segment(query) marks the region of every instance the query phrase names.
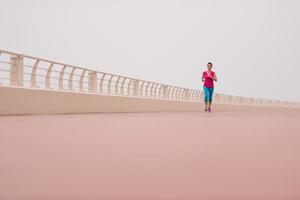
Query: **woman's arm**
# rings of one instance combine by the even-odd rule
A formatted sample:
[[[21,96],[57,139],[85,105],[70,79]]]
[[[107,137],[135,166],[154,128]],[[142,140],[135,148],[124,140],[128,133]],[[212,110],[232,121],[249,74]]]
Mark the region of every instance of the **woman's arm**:
[[[205,81],[204,72],[202,75],[202,82],[204,82]]]
[[[215,73],[214,76],[210,76],[212,75],[208,76],[213,79],[215,81],[217,81],[217,77]]]
[[[217,77],[215,73],[214,75],[215,76],[211,78],[215,81],[217,81]]]

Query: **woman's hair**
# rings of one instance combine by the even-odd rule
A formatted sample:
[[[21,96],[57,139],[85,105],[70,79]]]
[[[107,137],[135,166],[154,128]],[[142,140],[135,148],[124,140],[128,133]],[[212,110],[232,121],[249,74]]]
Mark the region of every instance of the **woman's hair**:
[[[207,63],[210,64],[213,68],[213,64],[210,62]]]

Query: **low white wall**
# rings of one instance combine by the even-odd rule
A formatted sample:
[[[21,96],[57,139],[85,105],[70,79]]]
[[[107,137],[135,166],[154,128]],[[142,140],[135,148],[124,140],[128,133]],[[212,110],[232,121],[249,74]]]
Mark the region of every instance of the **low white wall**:
[[[92,94],[61,91],[56,91],[40,89],[34,89],[19,87],[14,87],[0,86],[0,115],[11,115],[34,114],[49,114],[100,113],[127,112],[203,112],[203,108],[204,106],[202,102],[192,102],[169,100],[156,99],[132,97],[107,95],[98,95]],[[270,110],[278,109],[282,110],[291,109],[296,110],[294,109],[300,110],[300,108],[292,107],[264,106],[246,105],[224,104],[215,102],[213,105],[213,110],[219,112],[236,111]]]
[[[196,102],[189,102],[169,100],[165,100],[144,98],[132,97],[101,95],[90,94],[60,91],[56,91],[40,89],[36,89],[13,87],[0,86],[0,115],[31,114],[47,114],[70,113],[88,113],[111,112],[149,112],[182,111],[199,111],[204,109],[202,103]]]

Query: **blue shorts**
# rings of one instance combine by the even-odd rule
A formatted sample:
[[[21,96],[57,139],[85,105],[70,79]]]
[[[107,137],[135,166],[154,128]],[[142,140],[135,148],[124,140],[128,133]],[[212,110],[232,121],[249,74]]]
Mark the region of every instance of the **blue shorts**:
[[[204,92],[204,102],[212,102],[212,99],[214,88],[209,88],[204,86],[203,88]]]

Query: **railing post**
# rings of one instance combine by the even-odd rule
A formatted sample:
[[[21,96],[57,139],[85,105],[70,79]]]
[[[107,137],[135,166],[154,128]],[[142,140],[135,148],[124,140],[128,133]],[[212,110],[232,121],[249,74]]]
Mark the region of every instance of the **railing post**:
[[[45,82],[46,86],[45,84],[46,89],[50,89],[51,87],[51,80],[50,82],[52,67],[53,67],[53,63],[51,63],[48,68],[47,71],[47,73],[45,78]]]
[[[84,75],[86,71],[87,70],[83,70],[81,76],[80,74],[79,87],[79,92],[83,92],[84,91],[83,87],[83,83]]]
[[[168,93],[168,97],[169,99],[173,99],[174,86],[170,86],[167,92]]]
[[[153,97],[154,96],[153,91],[155,83],[152,82],[151,85],[152,83],[150,91],[150,97]]]
[[[219,102],[219,94],[216,94],[215,92],[214,96],[214,100],[215,102]]]
[[[134,80],[133,83],[133,95],[136,96],[140,96],[140,85],[138,80]]]
[[[167,94],[168,89],[167,91],[168,87],[167,85],[163,85],[163,98],[166,99],[168,98],[168,92]]]
[[[140,96],[143,96],[143,92],[145,80],[144,82],[143,80],[140,86],[139,91]]]
[[[175,96],[176,100],[180,100],[180,88],[178,87],[176,87],[176,91]]]
[[[187,101],[188,99],[188,89],[184,89],[183,94],[184,99],[183,100]]]
[[[232,96],[229,96],[229,102],[231,105],[232,101]]]
[[[172,94],[173,92],[173,99],[177,100],[177,94],[178,88],[176,87],[174,87]]]
[[[181,88],[179,88],[179,100],[180,100],[184,99],[182,98],[183,94],[183,89]]]
[[[200,101],[204,101],[204,95],[203,91],[200,91]]]
[[[129,95],[130,97],[131,93],[131,87],[133,80],[134,79],[130,79],[128,83],[127,91],[127,95]]]
[[[111,93],[111,86],[112,80],[114,76],[115,75],[109,75],[111,76],[108,82],[108,86],[107,87],[109,96]]]
[[[121,85],[121,95],[124,95],[124,85],[126,78],[127,77],[123,77],[123,79]]]
[[[177,100],[181,100],[180,99],[181,88],[177,87],[176,95],[177,99]]]
[[[159,98],[159,95],[157,95],[157,89],[160,84],[158,82],[155,86],[154,91],[154,96],[155,98]]]
[[[182,94],[182,88],[178,88],[178,100],[182,100],[182,96],[181,98]]]
[[[11,55],[10,58],[10,64],[11,62],[10,69],[10,85],[13,86],[23,86],[23,57],[21,55],[15,56]]]
[[[39,62],[39,60],[36,60],[36,61],[32,69],[31,76],[31,86],[32,88],[36,88],[37,87],[36,80],[36,74]]]
[[[195,101],[198,101],[198,97],[199,91],[197,89],[195,92],[195,98],[194,96]]]
[[[150,82],[147,82],[147,84],[145,90],[145,96],[148,97],[149,97],[148,86],[149,88]]]
[[[202,91],[198,91],[197,96],[197,100],[201,102],[202,100]]]
[[[185,101],[188,101],[189,99],[189,90],[188,89],[184,89],[184,93]]]
[[[73,91],[73,80],[74,72],[76,68],[73,68],[69,76],[68,83],[68,89],[69,91]]]
[[[190,101],[194,100],[192,98],[193,90],[191,89],[189,89],[188,96],[188,100]]]
[[[120,75],[117,79],[117,80],[115,84],[115,95],[118,95],[119,93],[119,82],[121,78],[121,77]]]
[[[99,93],[102,94],[104,93],[103,84],[105,75],[107,74],[103,73],[100,79],[99,86]]]
[[[195,90],[193,90],[192,93],[192,99],[191,100],[195,101],[196,99],[196,97],[195,96],[197,91]]]
[[[158,91],[158,98],[161,98],[159,99],[163,98],[163,94],[162,93],[164,85],[162,84],[161,83]]]
[[[93,71],[89,71],[88,75],[89,79],[88,84],[88,92],[91,93],[96,93],[97,91],[97,73]]]
[[[64,65],[59,75],[59,89],[62,90],[64,89],[64,72],[67,66],[65,65]]]
[[[194,96],[194,100],[197,101],[198,90],[195,90]]]

